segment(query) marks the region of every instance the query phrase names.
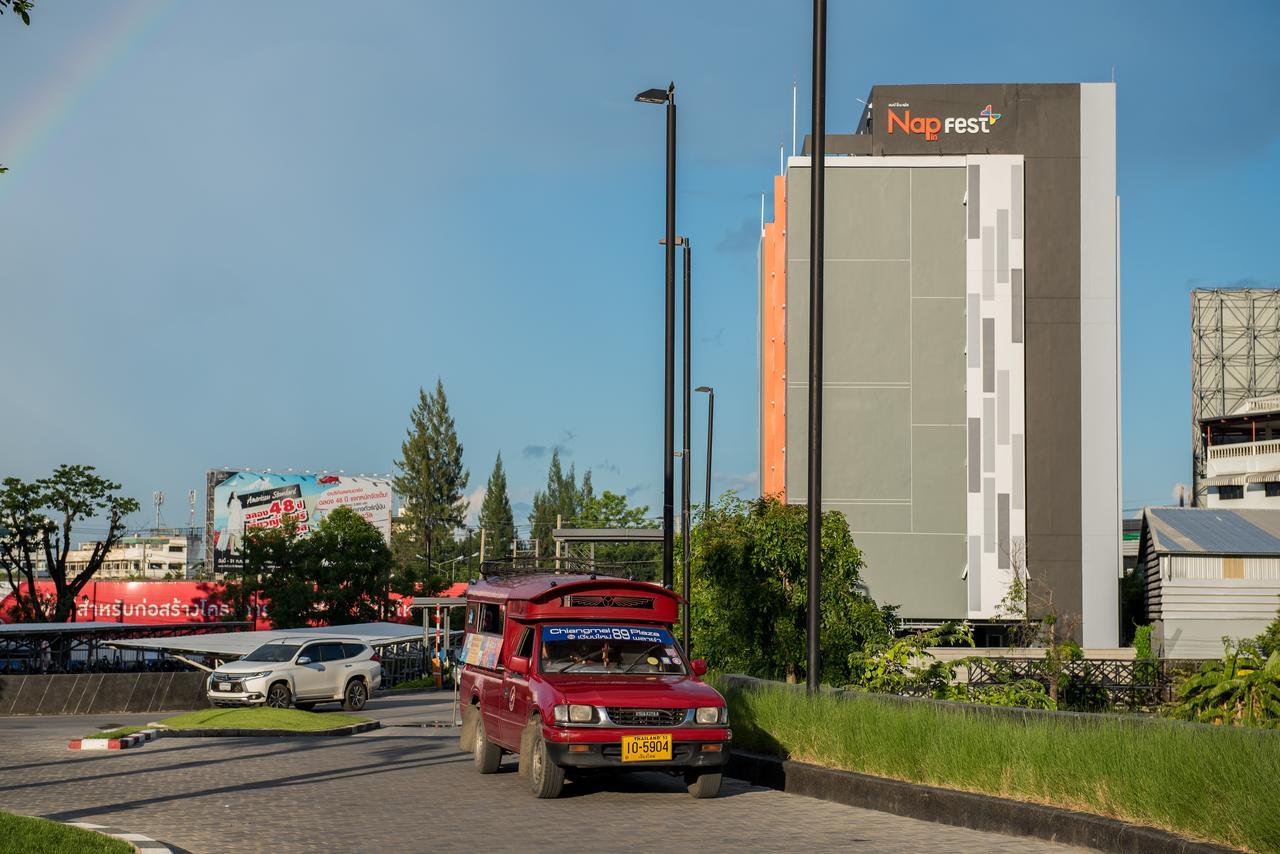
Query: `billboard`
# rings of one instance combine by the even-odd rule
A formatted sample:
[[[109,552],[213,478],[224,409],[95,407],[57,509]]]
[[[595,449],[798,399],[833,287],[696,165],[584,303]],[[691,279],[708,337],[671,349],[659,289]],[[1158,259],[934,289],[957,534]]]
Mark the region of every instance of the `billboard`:
[[[234,619],[233,609],[225,586],[216,582],[192,581],[91,581],[82,590],[76,602],[76,621],[116,622],[138,624],[208,623]],[[273,626],[270,616],[270,602],[254,597],[249,605],[247,618],[255,629],[290,628],[295,626]],[[412,597],[392,593],[389,620],[396,622],[413,622]],[[0,623],[13,621],[15,600],[6,583],[0,583]],[[51,600],[56,594],[52,581],[37,581],[37,596]]]
[[[212,473],[208,480],[209,498],[206,523],[208,530],[207,542],[212,552],[213,566],[218,572],[242,566],[240,551],[246,532],[255,528],[276,528],[291,518],[303,534],[313,530],[328,513],[340,506],[350,507],[376,527],[390,544],[393,494],[390,480],[368,477],[350,477],[338,474],[282,474],[266,472],[239,471]]]

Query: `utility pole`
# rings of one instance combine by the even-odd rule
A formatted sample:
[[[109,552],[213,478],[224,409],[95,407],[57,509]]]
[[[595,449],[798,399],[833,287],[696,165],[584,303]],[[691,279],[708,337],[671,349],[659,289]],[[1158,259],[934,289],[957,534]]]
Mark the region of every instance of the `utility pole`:
[[[808,491],[807,500],[808,530],[807,689],[812,693],[819,689],[820,663],[821,506],[823,370],[823,338],[825,147],[826,0],[814,0],[813,12],[812,85],[812,119],[810,277],[808,440]]]

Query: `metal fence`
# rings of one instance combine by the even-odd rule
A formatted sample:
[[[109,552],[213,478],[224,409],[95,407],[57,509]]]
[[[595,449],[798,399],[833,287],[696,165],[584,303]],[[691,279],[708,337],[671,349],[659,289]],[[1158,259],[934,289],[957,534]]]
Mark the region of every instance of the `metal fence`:
[[[1177,684],[1201,667],[1202,660],[1170,659],[1148,660],[1080,659],[1061,662],[1058,671],[1058,708],[1066,710],[1098,712],[1112,710],[1151,711],[1171,701]],[[1020,680],[1030,680],[1040,683],[1048,690],[1055,668],[1045,659],[1003,658],[975,658],[966,660],[969,686],[998,685]]]

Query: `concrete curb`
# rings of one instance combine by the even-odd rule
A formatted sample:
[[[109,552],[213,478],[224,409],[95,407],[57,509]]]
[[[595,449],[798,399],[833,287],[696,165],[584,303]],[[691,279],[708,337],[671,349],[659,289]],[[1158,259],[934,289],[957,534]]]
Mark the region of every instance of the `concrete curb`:
[[[87,822],[64,822],[70,826],[101,834],[129,843],[135,850],[144,854],[175,854],[174,849],[149,837],[142,834],[123,831],[105,826]]]
[[[990,832],[1030,837],[1118,854],[1221,854],[1237,850],[1216,844],[1195,842],[1158,829],[1129,824],[1115,819],[1036,804],[916,784],[733,750],[725,774],[785,792],[922,820]]]
[[[221,729],[159,730],[164,737],[179,738],[230,737],[313,737],[346,736],[369,731],[380,728],[382,724],[377,720],[364,723],[318,731],[298,731],[271,729]]]
[[[117,739],[89,738],[71,740],[68,744],[69,749],[84,750],[109,750],[126,749],[140,746],[158,737],[160,733],[155,729],[146,729],[134,734]]]

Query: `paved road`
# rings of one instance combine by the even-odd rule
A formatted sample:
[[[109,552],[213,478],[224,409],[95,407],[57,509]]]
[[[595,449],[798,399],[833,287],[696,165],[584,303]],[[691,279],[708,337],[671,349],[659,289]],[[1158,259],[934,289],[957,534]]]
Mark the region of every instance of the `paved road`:
[[[435,724],[448,718],[448,701],[433,694],[375,699],[367,711],[382,720],[385,728],[354,737],[305,739],[163,739],[140,749],[108,752],[72,752],[65,743],[104,723],[124,725],[147,722],[143,715],[0,718],[0,805],[9,810],[67,820],[86,820],[143,833],[193,852],[306,852],[337,849],[386,853],[437,850],[596,852],[640,850],[777,851],[852,849],[909,852],[1037,852],[1078,850],[1040,842],[944,826],[777,792],[727,780],[720,799],[692,801],[678,781],[660,774],[640,774],[567,786],[565,796],[555,801],[535,801],[509,760],[503,772],[486,778],[473,772],[469,755],[456,753],[456,730]]]

